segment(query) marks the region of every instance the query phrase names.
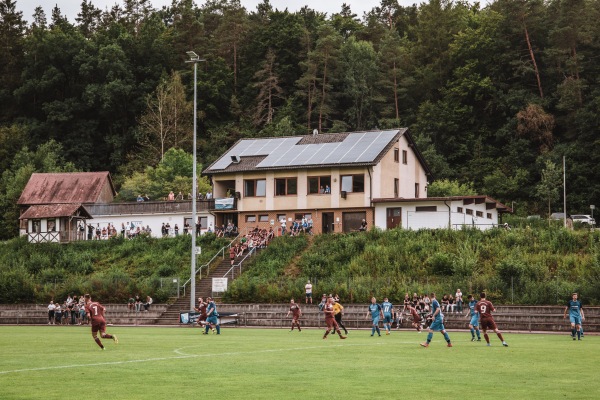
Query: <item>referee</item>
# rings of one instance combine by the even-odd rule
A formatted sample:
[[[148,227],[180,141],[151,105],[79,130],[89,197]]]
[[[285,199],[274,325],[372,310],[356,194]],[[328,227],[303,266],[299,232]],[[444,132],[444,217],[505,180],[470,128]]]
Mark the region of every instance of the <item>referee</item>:
[[[343,308],[344,308],[339,302],[339,297],[336,295],[334,299],[334,303],[333,307],[334,309],[334,314],[335,320],[338,324],[344,331],[347,336],[348,332],[342,321],[343,312]]]

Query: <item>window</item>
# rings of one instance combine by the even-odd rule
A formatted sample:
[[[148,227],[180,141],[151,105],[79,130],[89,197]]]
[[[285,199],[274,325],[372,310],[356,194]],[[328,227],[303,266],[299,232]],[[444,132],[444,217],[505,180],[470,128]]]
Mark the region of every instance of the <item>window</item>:
[[[394,160],[395,162],[399,162],[399,150],[398,148],[394,148]]]
[[[341,191],[349,192],[364,192],[364,175],[348,175],[344,176],[341,176]]]
[[[269,216],[266,214],[262,214],[264,215],[259,215],[259,222],[269,222]]]
[[[402,152],[402,163],[406,165],[407,163],[407,152],[408,151],[404,150]]]
[[[287,221],[287,219],[286,214],[277,214],[277,221],[281,222],[282,220]]]
[[[245,221],[249,223],[257,222],[256,221],[256,215],[246,215],[245,217]]]
[[[35,233],[40,233],[41,231],[41,220],[37,219],[33,219],[35,220],[32,220],[32,232]]]
[[[330,194],[331,188],[331,176],[319,176],[317,177],[308,177],[308,194]]]
[[[275,181],[275,196],[296,195],[297,193],[297,178],[276,178]]]
[[[394,180],[394,197],[397,198],[399,197],[399,180],[400,179],[396,178]]]
[[[437,206],[417,206],[415,210],[417,211],[415,212],[436,212],[437,210]]]
[[[487,217],[488,219],[492,219],[492,214],[491,213],[487,213]]]
[[[296,213],[295,216],[295,220],[302,220],[304,218],[308,220],[309,219],[311,219],[312,215],[313,214],[308,213],[306,214]]]
[[[457,212],[459,213],[463,213],[464,212],[462,207],[457,207]]]
[[[47,221],[47,230],[48,232],[52,232],[56,231],[56,221],[53,219]]]
[[[266,179],[258,179],[256,180],[244,180],[244,193],[245,197],[264,197],[266,194]]]
[[[419,183],[415,183],[415,198],[419,198],[420,190]]]
[[[473,210],[471,209],[466,209],[466,214],[469,215],[473,215]]]
[[[476,216],[479,217],[483,217],[483,212],[481,211],[476,211]]]

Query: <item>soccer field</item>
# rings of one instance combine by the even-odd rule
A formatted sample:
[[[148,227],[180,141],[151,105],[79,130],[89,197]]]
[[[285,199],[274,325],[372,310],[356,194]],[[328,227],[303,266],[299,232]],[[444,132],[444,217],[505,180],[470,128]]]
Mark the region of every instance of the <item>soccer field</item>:
[[[480,398],[491,399],[596,399],[600,398],[598,371],[600,363],[600,337],[587,335],[583,341],[573,342],[567,335],[543,334],[505,334],[509,347],[503,348],[496,335],[492,335],[492,347],[486,347],[484,342],[470,342],[470,333],[449,332],[455,347],[448,349],[441,334],[436,333],[429,349],[418,346],[427,336],[411,331],[393,331],[390,336],[370,337],[370,330],[352,330],[347,340],[339,340],[335,334],[323,341],[322,330],[306,329],[301,332],[276,329],[260,329],[224,328],[221,335],[200,335],[200,329],[147,327],[109,327],[107,332],[119,335],[119,345],[104,339],[106,350],[102,352],[92,339],[89,327],[0,327],[0,399],[181,399],[204,398],[240,399],[367,399],[379,398],[440,399]]]

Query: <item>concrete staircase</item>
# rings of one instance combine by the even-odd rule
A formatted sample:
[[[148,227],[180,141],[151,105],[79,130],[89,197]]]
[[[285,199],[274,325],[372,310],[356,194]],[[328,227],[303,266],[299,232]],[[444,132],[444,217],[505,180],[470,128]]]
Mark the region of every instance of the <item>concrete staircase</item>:
[[[205,299],[209,296],[213,296],[212,287],[212,278],[222,278],[231,268],[231,262],[226,256],[221,262],[211,269],[208,275],[196,280],[196,294],[195,298],[201,297]],[[180,312],[190,311],[190,299],[191,295],[188,290],[185,296],[176,299],[158,319],[156,323],[159,325],[179,325]],[[239,274],[232,275],[231,272],[228,276],[230,282],[237,277]],[[238,263],[242,257],[237,258],[234,263],[234,265]]]

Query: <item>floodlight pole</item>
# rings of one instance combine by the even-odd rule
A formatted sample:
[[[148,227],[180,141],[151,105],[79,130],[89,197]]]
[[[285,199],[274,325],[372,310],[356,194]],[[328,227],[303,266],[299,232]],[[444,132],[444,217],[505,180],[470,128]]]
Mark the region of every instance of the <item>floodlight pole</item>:
[[[195,278],[196,272],[196,260],[197,210],[197,147],[196,143],[197,131],[197,63],[205,60],[200,58],[194,51],[189,51],[186,53],[190,58],[190,60],[185,62],[194,63],[194,102],[193,125],[193,162],[192,205],[192,230],[191,253],[191,259],[190,300],[190,310],[194,310],[195,306],[196,296]]]

